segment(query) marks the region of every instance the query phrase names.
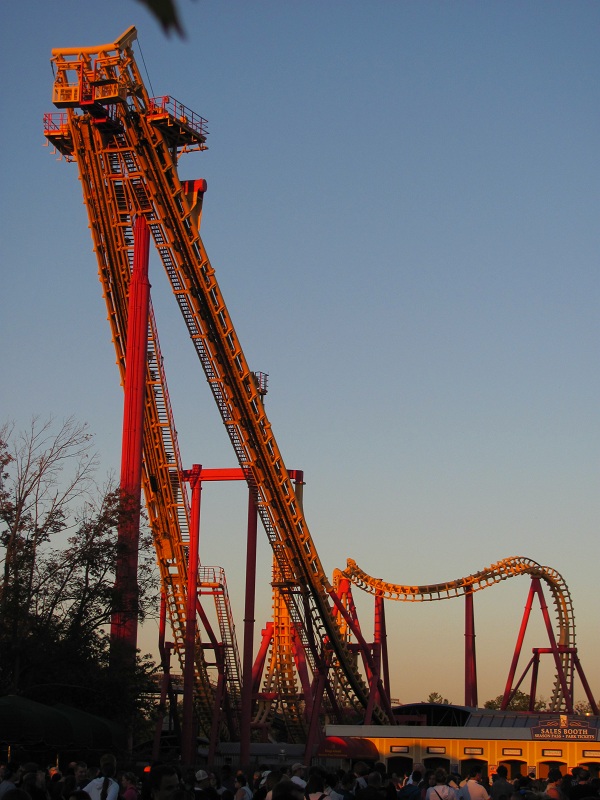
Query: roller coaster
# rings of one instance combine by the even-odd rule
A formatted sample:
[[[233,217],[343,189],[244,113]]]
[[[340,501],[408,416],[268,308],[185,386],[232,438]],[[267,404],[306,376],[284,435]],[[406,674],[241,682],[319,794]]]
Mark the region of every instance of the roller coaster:
[[[552,653],[556,671],[550,709],[573,711],[573,680],[578,673],[591,703],[595,704],[577,657],[573,609],[568,588],[557,571],[520,556],[503,560],[465,578],[429,586],[402,586],[371,577],[351,561],[329,581],[306,523],[302,505],[302,473],[287,469],[264,408],[265,377],[250,370],[199,233],[206,182],[179,180],[178,161],[182,154],[206,150],[207,121],[170,96],[149,97],[132,50],[138,34],[133,26],[114,42],[100,46],[53,49],[51,58],[55,74],[53,101],[59,111],[44,115],[45,140],[67,161],[77,164],[120,376],[126,392],[126,408],[139,407],[140,478],[161,577],[165,613],[171,627],[174,650],[192,686],[197,729],[210,739],[213,754],[220,740],[249,742],[251,737],[271,736],[277,722],[288,741],[307,742],[307,752],[317,741],[324,721],[394,724],[386,649],[384,601],[422,602],[463,597],[467,603],[466,702],[477,705],[472,594],[514,576],[528,574],[533,582],[504,697],[506,705],[519,684],[513,685],[524,632],[534,596],[539,597],[550,646],[537,649],[532,666],[535,676],[540,653]],[[250,494],[249,520],[259,517],[273,551],[273,620],[266,626],[257,657],[250,663],[252,635],[245,629],[244,664],[240,658],[224,572],[218,567],[199,566],[194,537],[198,511],[194,506],[194,490],[202,480],[243,479]],[[154,242],[240,467],[225,476],[206,469],[183,469],[147,278],[148,240]],[[352,586],[375,596],[375,634],[372,643],[364,640],[352,596]],[[126,609],[114,619],[111,636],[135,649],[135,591]],[[136,542],[130,538],[118,583],[135,584]],[[543,598],[542,583],[549,589],[554,608],[554,625]],[[212,601],[217,621],[215,628],[205,610]],[[129,489],[135,494],[135,476]]]

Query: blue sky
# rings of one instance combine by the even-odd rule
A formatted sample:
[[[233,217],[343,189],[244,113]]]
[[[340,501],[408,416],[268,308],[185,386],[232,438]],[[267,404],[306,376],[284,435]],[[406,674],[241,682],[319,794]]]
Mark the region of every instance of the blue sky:
[[[304,469],[306,518],[325,567],[331,572],[352,557],[368,574],[413,585],[459,578],[507,556],[525,556],[560,571],[572,591],[580,657],[596,696],[600,695],[600,637],[598,627],[599,504],[598,327],[600,225],[599,4],[592,2],[367,2],[330,0],[179,2],[186,38],[166,37],[146,10],[133,0],[62,0],[52,4],[0,4],[3,139],[1,260],[2,347],[1,417],[25,426],[33,414],[78,417],[95,432],[104,471],[119,471],[122,396],[75,164],[60,163],[43,142],[42,114],[51,110],[51,48],[111,42],[133,23],[139,31],[138,59],[152,93],[173,96],[209,120],[209,151],[181,158],[180,175],[208,179],[202,226],[203,238],[251,367],[269,373],[268,413],[288,468]],[[397,604],[387,610],[394,696],[410,703],[436,691],[462,703],[463,606],[456,601],[418,606]],[[184,465],[235,466],[234,456],[156,256],[149,270]],[[502,693],[528,589],[524,577],[475,596],[480,700]],[[225,566],[241,637],[246,513],[244,487],[213,485],[203,491],[201,550],[203,562]],[[269,554],[265,536],[259,547],[258,631],[269,616]],[[547,643],[536,615],[524,652]],[[363,627],[369,630],[373,604],[357,597]],[[152,625],[143,634],[144,649],[154,646]],[[543,674],[542,693],[549,694],[550,669]]]

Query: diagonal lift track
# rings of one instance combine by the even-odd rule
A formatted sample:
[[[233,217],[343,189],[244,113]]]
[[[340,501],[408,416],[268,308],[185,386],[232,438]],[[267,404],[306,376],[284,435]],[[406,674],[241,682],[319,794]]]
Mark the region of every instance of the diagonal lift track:
[[[221,417],[249,487],[271,545],[278,574],[278,588],[314,676],[331,676],[342,689],[348,708],[358,712],[368,706],[369,690],[339,627],[331,598],[333,591],[324,570],[269,423],[254,374],[250,371],[198,230],[196,208],[178,174],[178,158],[182,152],[205,149],[205,121],[168,96],[156,101],[149,97],[134,58],[135,27],[130,29],[114,43],[97,47],[53,50],[53,61],[57,71],[54,92],[54,104],[68,111],[46,117],[46,138],[69,159],[78,164],[120,369],[123,376],[127,293],[131,271],[132,218],[138,214],[145,216],[193,345],[201,363]],[[164,420],[169,398],[156,363],[159,357],[156,331],[151,323],[150,334],[156,360],[148,379],[154,390],[147,401],[144,488],[176,641],[182,641],[185,612],[185,534],[189,519],[173,427]],[[202,708],[209,711],[212,689],[201,653],[196,667]],[[372,721],[386,723],[392,716],[376,706]]]

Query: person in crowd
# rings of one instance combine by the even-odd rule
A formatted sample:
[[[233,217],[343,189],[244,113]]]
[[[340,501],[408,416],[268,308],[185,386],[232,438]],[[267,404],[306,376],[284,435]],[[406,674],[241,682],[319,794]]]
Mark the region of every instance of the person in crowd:
[[[193,790],[196,800],[219,800],[219,795],[215,787],[211,785],[210,775],[205,770],[201,769],[195,773],[195,785]]]
[[[435,785],[435,780],[434,778],[435,770],[431,769],[426,769],[423,775],[423,778],[419,785],[419,788],[421,792],[421,800],[425,800],[428,789]]]
[[[459,792],[459,800],[490,800],[489,794],[482,784],[482,768],[476,765],[470,769],[466,782],[461,785]]]
[[[349,772],[344,772],[341,776],[338,783],[337,790],[344,800],[355,800],[354,788],[355,780],[353,773]]]
[[[372,771],[366,776],[367,784],[366,788],[357,789],[355,794],[356,800],[385,800],[386,796],[386,792],[382,784],[382,778],[380,773],[376,771]]]
[[[121,797],[125,800],[139,800],[138,782],[135,774],[131,772],[124,772],[121,778]]]
[[[0,783],[0,800],[2,799],[7,792],[17,788],[17,784],[20,780],[21,776],[21,769],[19,763],[12,761],[5,765],[3,777]]]
[[[272,800],[304,800],[304,791],[297,783],[293,782],[289,776],[285,775],[273,788],[272,793]]]
[[[75,780],[74,788],[77,790],[85,789],[85,787],[89,782],[89,775],[88,766],[85,761],[76,761],[73,765],[73,769],[72,773]]]
[[[335,773],[325,771],[323,775],[324,779],[324,792],[327,797],[331,800],[342,800],[341,796],[336,790],[337,782],[337,777]]]
[[[387,771],[384,763],[378,760],[373,767],[373,772],[377,772],[381,778],[381,790],[386,799],[387,800],[397,800],[397,795],[395,785]]]
[[[75,779],[73,771],[67,771],[64,775],[55,765],[47,769],[48,779],[47,787],[50,797],[54,800],[57,798],[65,797],[65,786],[68,786],[70,791],[73,788]],[[66,782],[67,777],[72,777],[72,782]]]
[[[561,788],[563,777],[559,768],[551,768],[548,773],[545,791],[546,796],[554,800],[566,800],[566,796]]]
[[[398,793],[398,800],[420,800],[421,796],[421,790],[420,786],[423,779],[423,775],[421,771],[415,768],[404,785]]]
[[[569,792],[569,800],[582,800],[586,798],[594,797],[593,790],[590,784],[591,775],[589,770],[580,767],[578,775],[578,783],[572,786]]]
[[[254,783],[256,787],[253,792],[253,796],[254,800],[265,800],[269,788],[267,785],[267,779],[270,773],[270,770],[261,768],[258,772],[258,776],[255,776]]]
[[[247,783],[247,779],[245,774],[241,772],[237,772],[235,780],[235,787],[234,800],[252,800],[253,795],[251,790]]]
[[[23,789],[19,787],[15,786],[15,787],[7,791],[4,795],[5,800],[31,800],[30,795]]]
[[[226,764],[222,766],[220,773],[220,782],[219,793],[223,794],[226,790],[234,794],[235,790],[235,778],[230,764]]]
[[[490,790],[490,794],[491,800],[510,800],[514,786],[508,781],[508,771],[505,765],[501,764],[497,768]]]
[[[221,789],[220,783],[220,779],[217,773],[212,770],[209,774],[209,784],[216,794],[217,795],[221,794],[220,787]]]
[[[368,785],[367,780],[368,775],[370,772],[368,765],[364,762],[360,761],[355,763],[354,768],[354,772],[356,776],[355,790],[355,794],[361,789],[366,789]]]
[[[20,787],[26,791],[33,800],[50,800],[50,795],[47,788],[46,779],[46,774],[44,770],[40,769],[34,764],[28,764],[29,771],[24,774],[21,780]]]
[[[307,782],[304,792],[306,800],[326,800],[324,778],[322,772],[319,770],[311,770]]]
[[[50,793],[53,800],[66,800],[74,791],[84,791],[84,789],[77,787],[76,782],[75,774],[66,774],[58,781],[50,784]],[[89,783],[89,777],[85,784]]]
[[[152,800],[170,800],[173,793],[181,788],[180,776],[176,767],[170,765],[162,764],[153,767],[150,771],[149,778],[149,787]]]
[[[118,800],[120,791],[119,784],[115,779],[117,763],[116,758],[113,754],[108,753],[102,756],[100,760],[100,775],[88,783],[84,788],[92,800]]]
[[[266,791],[265,800],[272,800],[273,791],[275,788],[281,781],[283,777],[281,770],[273,770],[268,773],[265,784]]]
[[[433,780],[433,785],[428,788],[426,792],[426,800],[457,800],[458,796],[456,791],[448,785],[448,775],[444,769],[440,767],[434,771]]]
[[[422,782],[425,778],[426,770],[424,764],[416,761],[413,765],[413,772],[407,781],[409,784],[413,782],[413,775],[415,771],[419,773],[421,777],[419,779],[416,783],[418,784]]]
[[[291,781],[293,782],[303,790],[305,789],[307,781],[304,779],[305,769],[304,765],[300,763],[296,763],[292,765],[291,772]]]

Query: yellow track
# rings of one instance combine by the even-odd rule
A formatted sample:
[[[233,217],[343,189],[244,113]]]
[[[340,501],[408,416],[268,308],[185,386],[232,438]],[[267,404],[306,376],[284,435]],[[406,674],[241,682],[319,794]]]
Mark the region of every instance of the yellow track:
[[[57,71],[53,99],[56,106],[67,110],[55,120],[47,117],[45,135],[69,160],[77,161],[120,369],[123,374],[133,218],[139,213],[147,219],[154,242],[228,435],[253,496],[274,555],[278,574],[278,592],[286,607],[289,621],[299,636],[312,674],[327,672],[340,685],[346,704],[344,710],[357,712],[368,705],[369,690],[340,631],[330,595],[332,591],[266,414],[255,374],[250,370],[200,235],[194,205],[178,173],[178,159],[182,152],[205,149],[204,121],[170,97],[150,99],[131,49],[138,33],[132,27],[114,42],[96,47],[54,49],[52,60]],[[184,493],[175,459],[156,429],[172,427],[172,419],[160,420],[151,394],[147,409],[144,443],[145,476],[144,487],[173,628],[181,635],[185,618],[187,508],[174,509]],[[290,674],[277,676],[293,738],[302,727],[295,683]],[[197,682],[200,703],[205,713],[211,710],[213,691],[201,651],[198,647]],[[386,713],[377,706],[373,710],[373,722],[388,722]],[[280,663],[290,663],[286,643]],[[164,493],[170,495],[168,504],[162,503]]]
[[[575,648],[575,624],[572,601],[568,587],[561,575],[555,570],[524,557],[508,557],[466,577],[450,581],[426,585],[414,585],[396,584],[372,577],[362,570],[352,559],[348,559],[346,569],[341,573],[360,589],[375,595],[382,595],[384,599],[402,602],[425,602],[450,599],[464,596],[467,591],[474,592],[487,588],[508,579],[522,575],[527,575],[538,578],[545,583],[551,594],[556,616],[556,640],[558,645]],[[558,675],[556,675],[552,695],[549,706],[551,711],[557,711],[563,708],[565,700]],[[570,653],[562,653],[561,658],[564,674],[570,675],[572,671],[572,659]]]

